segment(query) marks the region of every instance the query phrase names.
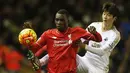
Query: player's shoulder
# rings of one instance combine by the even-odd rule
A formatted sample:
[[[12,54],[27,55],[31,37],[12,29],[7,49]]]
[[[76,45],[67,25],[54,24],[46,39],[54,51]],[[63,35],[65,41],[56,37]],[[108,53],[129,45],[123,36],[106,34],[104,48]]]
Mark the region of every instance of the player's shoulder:
[[[108,37],[109,39],[109,41],[110,39],[112,44],[109,46],[115,46],[120,40],[121,38],[120,32],[114,27],[114,28],[109,31],[111,32],[108,32],[108,35],[112,35]],[[115,44],[115,45],[114,45],[114,44]]]
[[[52,33],[57,31],[57,29],[48,29],[48,30],[44,32],[48,33]]]
[[[121,36],[119,31],[117,30],[115,26],[114,25],[114,29],[113,30],[117,36],[118,37],[120,37]]]
[[[120,40],[121,36],[119,31],[117,30],[115,26],[114,26],[112,30],[111,30],[109,34],[114,35],[112,37],[116,39]]]

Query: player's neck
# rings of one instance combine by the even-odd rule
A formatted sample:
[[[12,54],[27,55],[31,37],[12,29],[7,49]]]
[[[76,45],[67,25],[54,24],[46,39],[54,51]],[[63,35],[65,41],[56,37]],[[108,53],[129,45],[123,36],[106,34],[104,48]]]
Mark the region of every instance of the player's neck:
[[[58,32],[64,34],[68,32],[69,27],[65,28],[64,30],[60,31],[58,29]]]
[[[109,30],[113,28],[113,25],[112,24],[108,24],[102,23],[102,31],[104,32]]]

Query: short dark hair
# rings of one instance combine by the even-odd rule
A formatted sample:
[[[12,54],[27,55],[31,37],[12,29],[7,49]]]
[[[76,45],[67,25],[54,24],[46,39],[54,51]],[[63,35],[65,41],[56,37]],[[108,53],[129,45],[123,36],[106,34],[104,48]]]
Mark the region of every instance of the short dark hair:
[[[107,2],[103,4],[103,9],[102,7],[103,12],[106,11],[113,15],[114,17],[118,17],[119,15],[119,11],[116,5],[117,4],[115,4],[111,2]]]
[[[119,10],[116,5],[117,4],[115,4],[111,2],[107,2],[103,4],[102,12],[103,10],[103,12],[106,11],[113,15],[113,17],[116,17],[116,22],[115,20],[113,24],[116,26],[117,30],[120,26],[120,14]]]
[[[69,15],[69,12],[68,11],[64,9],[60,9],[57,13],[61,14],[65,14],[67,17],[68,19]]]

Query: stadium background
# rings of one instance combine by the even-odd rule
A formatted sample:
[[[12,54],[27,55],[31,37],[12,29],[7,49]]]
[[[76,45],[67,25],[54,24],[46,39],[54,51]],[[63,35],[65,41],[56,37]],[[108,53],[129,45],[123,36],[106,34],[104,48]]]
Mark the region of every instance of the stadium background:
[[[121,20],[120,27],[118,28],[121,33],[122,38],[121,39],[121,40],[114,50],[110,58],[110,72],[108,73],[130,73],[130,65],[129,67],[130,61],[130,54],[129,56],[130,48],[130,44],[129,46],[130,40],[130,0],[0,0],[0,73],[10,73],[12,72],[15,73],[15,71],[18,71],[18,73],[35,73],[31,67],[29,63],[22,53],[25,53],[21,50],[22,46],[19,44],[18,39],[18,35],[21,30],[22,30],[23,22],[27,21],[28,20],[32,21],[33,25],[33,28],[36,32],[38,36],[38,37],[46,30],[50,28],[55,28],[55,26],[54,21],[53,23],[55,13],[60,9],[63,8],[68,10],[71,16],[70,19],[70,23],[69,25],[73,27],[78,26],[85,28],[92,22],[99,21],[101,21],[101,8],[103,3],[109,1],[113,1],[118,7],[120,11],[120,18]],[[15,68],[13,69],[7,66],[13,61],[11,60],[15,61],[14,60],[20,65],[19,68]],[[80,50],[79,54],[82,55],[84,55],[84,50]],[[4,56],[1,54],[3,54],[2,49],[4,49]],[[43,68],[43,71],[45,71],[45,68]],[[4,47],[4,48],[2,47],[3,45]],[[18,58],[17,59],[17,60],[14,59]],[[11,69],[11,72],[8,72],[10,71]],[[11,59],[10,57],[11,55]]]

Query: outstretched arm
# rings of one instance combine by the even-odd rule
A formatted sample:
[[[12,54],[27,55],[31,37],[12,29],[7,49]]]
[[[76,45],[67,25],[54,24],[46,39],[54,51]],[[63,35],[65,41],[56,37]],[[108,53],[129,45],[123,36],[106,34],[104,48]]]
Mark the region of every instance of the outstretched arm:
[[[31,63],[33,67],[33,69],[39,73],[40,71],[40,64],[39,59],[33,54],[35,53],[45,44],[44,35],[43,33],[42,37],[41,37],[34,43],[29,43],[24,45],[23,43],[24,46],[22,47],[26,47],[26,48],[22,50],[25,51],[25,55],[26,55],[28,59]],[[24,28],[28,28],[32,29],[32,23],[29,21],[25,22],[24,23],[24,24],[23,28],[26,29]],[[30,40],[31,37],[29,36],[27,37],[25,37],[23,41],[24,42],[26,42],[26,40]]]
[[[35,53],[42,48],[42,47],[46,45],[46,32],[44,32],[38,40],[34,43],[29,46],[29,49],[33,51],[33,53]]]
[[[79,38],[82,38],[86,40],[89,41],[89,40],[93,40],[93,41],[100,42],[102,41],[102,38],[101,35],[97,31],[91,28],[90,29],[92,29],[91,31],[93,31],[94,32],[87,31],[81,28],[77,28],[76,34],[73,34],[73,36],[77,36],[77,37],[75,37],[76,40],[79,40]],[[93,27],[94,29],[95,27]],[[79,31],[77,32],[77,31]],[[77,34],[79,34],[77,35]],[[78,36],[80,36],[78,37]]]
[[[101,35],[97,32],[95,27],[93,26],[91,26],[87,28],[87,31],[94,35],[96,43],[97,42],[101,42],[102,40],[102,39]]]
[[[88,46],[87,44],[85,47],[86,50],[94,53],[101,56],[110,51],[112,51],[115,46],[116,46],[120,39],[120,35],[116,35],[116,36],[111,38],[110,40],[109,38],[105,44],[98,43],[100,42],[90,41]]]
[[[96,41],[97,42],[101,42],[102,40],[102,39],[101,35],[97,32],[95,27],[93,26],[91,26],[87,28],[86,31],[88,32],[89,36],[89,37],[84,36],[84,37],[80,39],[82,43],[87,44],[88,44],[90,40]]]
[[[44,46],[35,53],[35,56],[39,57],[45,50],[46,52],[47,46],[46,45]]]
[[[37,73],[41,73],[41,66],[39,60],[33,53],[31,50],[26,49],[26,56],[29,61],[31,64],[33,68],[36,72]]]

